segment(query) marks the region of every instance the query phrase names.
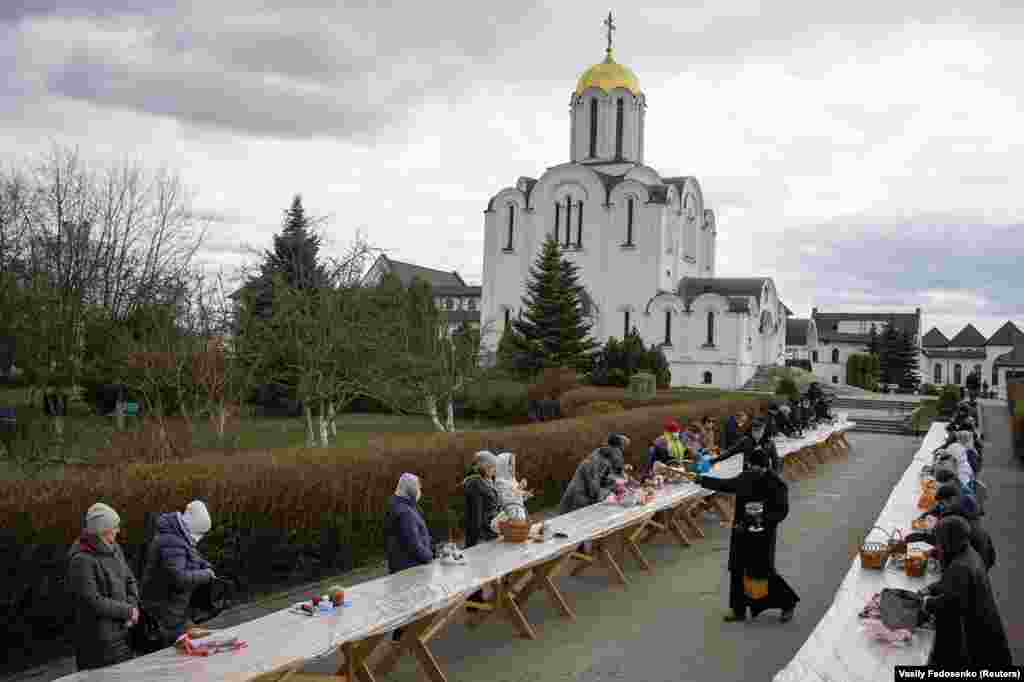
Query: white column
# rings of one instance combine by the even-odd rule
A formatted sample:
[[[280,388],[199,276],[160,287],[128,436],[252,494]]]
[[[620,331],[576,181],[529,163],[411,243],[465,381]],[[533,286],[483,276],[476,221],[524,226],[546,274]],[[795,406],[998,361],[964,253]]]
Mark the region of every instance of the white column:
[[[576,137],[576,106],[574,102],[569,108],[570,124],[570,161],[576,161],[577,140]]]

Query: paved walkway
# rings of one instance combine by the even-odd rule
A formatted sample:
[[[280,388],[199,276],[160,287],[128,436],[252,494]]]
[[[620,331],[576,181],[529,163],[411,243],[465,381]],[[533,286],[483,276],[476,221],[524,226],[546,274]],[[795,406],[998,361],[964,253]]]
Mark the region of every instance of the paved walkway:
[[[1024,511],[1024,462],[1013,453],[1010,420],[1007,406],[1005,402],[998,406],[985,407],[983,413],[983,425],[986,444],[983,469],[980,476],[990,491],[984,523],[993,539],[997,554],[997,562],[989,574],[1007,631],[1015,663],[1024,665],[1024,592],[1020,580],[1020,569],[1024,564],[1024,537],[1021,524]]]

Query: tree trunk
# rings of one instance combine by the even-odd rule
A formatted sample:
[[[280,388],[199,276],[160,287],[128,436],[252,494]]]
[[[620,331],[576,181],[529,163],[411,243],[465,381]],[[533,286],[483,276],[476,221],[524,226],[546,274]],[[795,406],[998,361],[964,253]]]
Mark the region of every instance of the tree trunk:
[[[446,430],[449,432],[455,432],[454,411],[454,401],[450,395],[447,400],[446,409]]]
[[[439,418],[437,409],[436,400],[433,395],[427,395],[425,398],[425,403],[428,415],[429,415],[434,425],[437,430],[443,432],[446,430]]]
[[[116,427],[118,431],[124,431],[126,425],[125,421],[126,401],[118,399],[116,403],[114,415],[115,419]]]
[[[322,401],[319,419],[319,425],[320,447],[325,448],[329,446],[328,405],[327,401]]]
[[[330,434],[333,439],[337,439],[337,412],[335,403],[333,401],[329,403],[328,408],[329,422]]]
[[[225,435],[227,415],[227,407],[223,402],[218,406],[217,425],[218,441],[223,441]]]
[[[307,447],[313,447],[315,444],[314,427],[311,407],[308,402],[304,402],[304,411],[306,418],[307,429],[306,442]]]

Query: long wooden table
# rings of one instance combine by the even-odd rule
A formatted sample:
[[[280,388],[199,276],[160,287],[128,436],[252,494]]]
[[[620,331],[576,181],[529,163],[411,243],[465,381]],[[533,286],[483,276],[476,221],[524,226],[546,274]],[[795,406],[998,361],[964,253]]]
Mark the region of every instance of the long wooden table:
[[[170,648],[108,668],[81,672],[60,679],[69,682],[247,681],[300,667],[304,662],[340,651],[345,659],[339,671],[351,680],[369,682],[389,671],[402,656],[410,652],[418,662],[425,678],[434,682],[446,679],[428,644],[464,609],[468,598],[487,584],[497,588],[490,612],[502,615],[526,638],[537,634],[522,614],[522,605],[534,594],[544,591],[555,608],[570,621],[576,617],[554,579],[577,559],[581,543],[592,542],[598,550],[591,563],[600,563],[617,583],[629,583],[612,550],[618,540],[643,565],[647,563],[639,549],[639,542],[652,522],[670,529],[682,543],[688,541],[679,511],[710,493],[691,483],[663,487],[650,504],[628,508],[606,504],[596,504],[547,521],[552,532],[564,532],[568,538],[553,538],[541,543],[487,543],[465,550],[466,565],[449,566],[434,562],[351,587],[345,596],[351,605],[332,615],[305,616],[288,609],[217,632],[247,641],[248,647],[238,652],[191,658]],[[402,639],[373,670],[367,660],[393,630],[404,627]],[[814,443],[812,439],[779,446],[787,455]],[[735,475],[742,466],[742,457],[735,462],[712,475]],[[814,435],[822,441],[848,427],[839,424]]]
[[[870,639],[862,632],[859,614],[871,596],[887,587],[920,590],[930,580],[908,577],[887,567],[881,571],[862,568],[857,556],[835,595],[832,604],[808,639],[788,665],[775,675],[774,682],[824,682],[832,680],[847,680],[851,682],[887,682],[894,679],[896,665],[925,665],[935,633],[927,630],[915,629],[911,643],[904,646],[887,645]],[[933,450],[941,445],[946,438],[945,423],[933,423],[904,475],[894,488],[875,525],[890,533],[897,528],[905,532],[911,528],[911,521],[921,513],[915,505],[920,491],[920,472],[922,467],[931,463]],[[871,538],[884,541],[880,531]]]

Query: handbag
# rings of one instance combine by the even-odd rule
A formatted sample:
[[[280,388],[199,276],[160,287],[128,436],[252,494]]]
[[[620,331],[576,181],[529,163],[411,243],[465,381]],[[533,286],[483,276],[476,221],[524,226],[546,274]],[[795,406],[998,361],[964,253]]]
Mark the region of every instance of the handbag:
[[[891,588],[886,588],[881,591],[880,604],[881,620],[884,625],[891,630],[904,629],[914,629],[922,620],[923,612],[922,608],[923,602],[922,597],[916,593],[908,590]]]
[[[170,643],[158,622],[143,606],[139,605],[139,621],[130,629],[130,645],[133,651],[140,655],[152,653],[168,646]]]

